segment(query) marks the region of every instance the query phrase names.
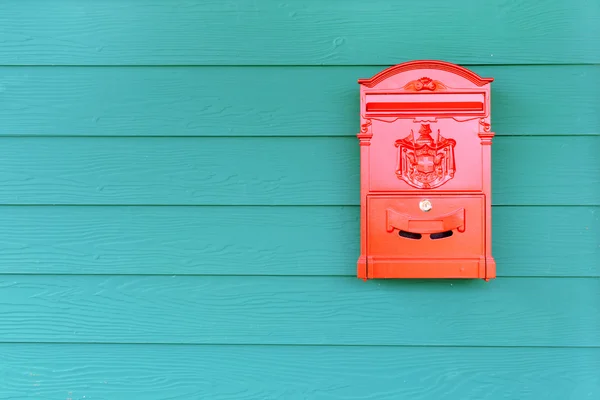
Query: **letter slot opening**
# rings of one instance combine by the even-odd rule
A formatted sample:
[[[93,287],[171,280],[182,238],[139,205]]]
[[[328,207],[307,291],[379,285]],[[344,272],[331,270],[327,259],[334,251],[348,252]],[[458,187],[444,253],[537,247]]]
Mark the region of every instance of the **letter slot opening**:
[[[366,111],[367,115],[404,115],[408,114],[413,115],[427,115],[450,114],[458,116],[463,115],[483,115],[485,111],[485,95],[482,93],[447,93],[415,94],[411,93],[399,94],[378,94],[366,94]]]
[[[410,239],[420,240],[422,237],[422,235],[418,233],[409,232],[407,231],[401,230],[398,232],[399,236]]]
[[[430,234],[430,239],[434,240],[441,239],[445,238],[450,237],[453,235],[453,231],[451,230],[449,230],[444,232],[434,233]]]

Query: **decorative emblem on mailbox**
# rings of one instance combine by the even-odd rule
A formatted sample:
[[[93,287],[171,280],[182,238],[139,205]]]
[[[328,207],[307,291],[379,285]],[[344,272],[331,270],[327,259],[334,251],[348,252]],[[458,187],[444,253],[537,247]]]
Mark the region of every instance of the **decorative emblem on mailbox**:
[[[441,136],[438,129],[436,140],[430,136],[432,132],[428,124],[422,124],[419,132],[420,136],[416,140],[412,128],[410,135],[395,142],[398,152],[399,164],[396,173],[400,179],[402,179],[416,188],[434,188],[441,185],[454,176],[455,165],[454,162],[454,148],[456,141],[452,139],[447,139]]]
[[[483,78],[463,67],[443,61],[423,60],[399,64],[386,69],[369,79],[360,79],[360,131],[357,135],[361,151],[361,252],[357,265],[359,278],[480,278],[488,280],[496,277],[496,265],[491,253],[491,145],[494,134],[491,130],[490,103],[492,78]]]

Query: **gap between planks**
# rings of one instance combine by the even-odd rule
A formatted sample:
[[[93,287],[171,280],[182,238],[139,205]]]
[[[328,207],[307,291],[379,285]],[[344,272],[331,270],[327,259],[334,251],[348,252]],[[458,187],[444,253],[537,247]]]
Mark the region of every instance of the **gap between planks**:
[[[198,347],[202,346],[219,347],[311,347],[315,348],[332,347],[343,347],[366,348],[380,347],[387,348],[448,348],[467,349],[471,348],[488,349],[600,349],[600,346],[546,346],[548,345],[532,346],[502,345],[450,345],[428,344],[397,345],[383,344],[323,344],[277,343],[273,344],[255,343],[187,343],[165,342],[96,342],[92,341],[88,342],[72,342],[38,341],[34,342],[12,341],[0,341],[0,345],[10,344],[11,345],[55,345],[59,346],[78,345],[96,345],[100,346],[105,345],[140,346],[191,346]]]
[[[228,279],[234,277],[251,277],[280,278],[285,279],[290,278],[297,279],[304,278],[308,279],[321,278],[331,278],[336,279],[343,278],[360,279],[354,274],[325,274],[321,275],[311,274],[220,274],[201,273],[199,274],[189,273],[180,273],[174,274],[160,273],[156,274],[130,273],[52,273],[35,272],[29,273],[7,272],[0,272],[0,276],[27,277],[40,276],[92,277],[218,277]],[[589,275],[567,276],[543,275],[498,275],[492,282],[501,279],[600,279],[600,276]],[[473,280],[479,279],[445,279],[413,278],[403,280],[423,281],[444,281],[451,283],[456,281]],[[375,282],[381,279],[368,279]],[[398,280],[393,277],[388,280]]]
[[[351,67],[380,67],[387,68],[396,64],[389,64],[369,63],[367,64],[0,64],[0,67],[27,67],[50,68],[59,68],[63,67],[72,68],[246,68],[250,67],[255,68],[305,68],[310,67],[314,68]],[[466,67],[543,67],[566,66],[598,66],[600,63],[592,62],[586,63],[501,63],[497,64],[483,63],[459,63],[459,65]],[[406,61],[399,60],[396,65]]]

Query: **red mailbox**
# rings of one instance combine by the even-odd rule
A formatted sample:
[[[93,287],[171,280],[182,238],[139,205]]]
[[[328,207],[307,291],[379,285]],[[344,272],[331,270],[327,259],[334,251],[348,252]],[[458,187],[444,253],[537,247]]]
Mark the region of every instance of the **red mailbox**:
[[[358,277],[362,279],[379,278],[481,278],[487,280],[495,277],[495,262],[491,253],[491,145],[494,134],[490,128],[490,84],[494,78],[483,78],[463,67],[443,61],[424,60],[403,63],[387,68],[369,79],[360,79],[360,131],[357,135],[360,147],[361,179],[361,252],[357,265]]]

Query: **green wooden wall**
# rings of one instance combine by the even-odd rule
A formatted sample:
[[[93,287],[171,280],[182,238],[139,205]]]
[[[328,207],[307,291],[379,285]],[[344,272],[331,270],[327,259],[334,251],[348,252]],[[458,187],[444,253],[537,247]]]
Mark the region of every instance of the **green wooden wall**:
[[[105,400],[212,399],[576,400],[600,398],[600,5],[597,0],[459,0],[291,0],[215,1],[189,0],[8,0],[0,2],[0,399]],[[458,63],[493,78],[493,242],[499,277],[493,281],[359,281],[355,276],[359,242],[358,78],[367,77],[392,64],[426,57]]]

